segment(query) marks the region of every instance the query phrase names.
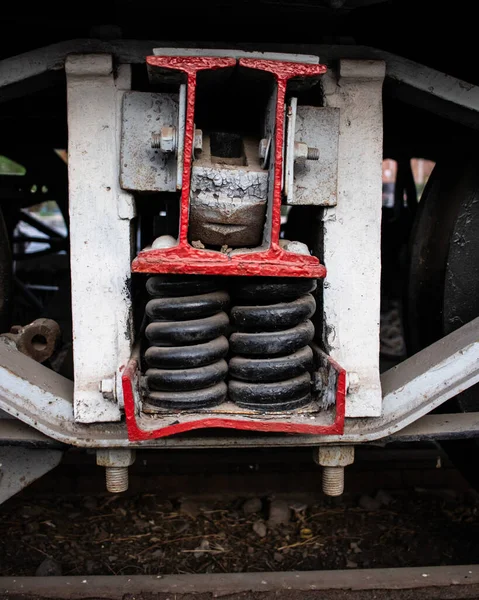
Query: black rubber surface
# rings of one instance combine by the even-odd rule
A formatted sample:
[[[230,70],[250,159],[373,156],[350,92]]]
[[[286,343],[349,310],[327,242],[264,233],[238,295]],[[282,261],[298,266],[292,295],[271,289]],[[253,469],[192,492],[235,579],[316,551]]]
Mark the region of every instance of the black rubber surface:
[[[228,366],[225,360],[221,360],[212,364],[196,368],[186,368],[173,370],[159,369],[148,369],[145,375],[147,379],[148,387],[150,391],[179,391],[196,390],[212,386],[224,380],[228,371]]]
[[[315,330],[312,322],[308,320],[293,328],[282,331],[255,333],[236,332],[231,335],[230,340],[230,345],[231,351],[237,354],[249,356],[254,355],[273,356],[290,354],[309,344],[312,340],[314,336]]]
[[[281,406],[283,406],[287,403],[298,401],[303,398],[305,404],[310,401],[311,377],[309,373],[305,373],[301,375],[281,382],[263,384],[265,383],[252,383],[234,380],[229,381],[229,395],[231,400],[240,406],[256,407],[263,410],[265,406],[275,407],[274,410],[282,410]]]
[[[226,357],[229,346],[226,336],[222,336],[205,343],[188,346],[165,347],[155,346],[150,346],[145,353],[145,360],[148,366],[155,368],[180,368],[186,366],[193,368],[208,365]]]
[[[216,279],[211,277],[189,276],[189,277],[170,275],[157,275],[149,278],[146,283],[147,292],[154,297],[177,297],[202,294],[217,291],[220,287]]]
[[[169,320],[183,321],[193,319],[208,317],[226,309],[229,305],[229,296],[227,292],[223,291],[218,291],[194,296],[167,298],[156,298],[149,301],[146,306],[146,314],[152,320],[168,321]]]
[[[215,315],[201,319],[182,321],[180,325],[177,321],[163,321],[153,322],[148,325],[145,331],[146,336],[152,345],[161,346],[169,346],[198,344],[209,341],[226,334],[229,326],[229,319],[227,313],[221,312]]]
[[[279,278],[257,277],[252,277],[247,279],[245,278],[238,278],[232,285],[232,295],[238,299],[243,299],[249,302],[260,303],[264,301],[269,303],[295,299],[315,290],[317,286],[316,279],[292,278]]]
[[[226,400],[227,390],[226,383],[221,382],[213,386],[200,390],[179,392],[157,391],[150,392],[147,398],[147,402],[151,405],[173,410],[194,410],[218,405]]]
[[[231,377],[241,380],[254,383],[265,382],[274,382],[283,381],[297,376],[313,369],[313,353],[311,347],[307,346],[291,354],[286,356],[271,358],[255,358],[239,356],[235,356],[229,360],[229,372]]]
[[[258,306],[234,306],[231,311],[231,316],[232,320],[241,330],[260,331],[269,331],[289,329],[310,318],[314,313],[316,309],[316,302],[314,298],[311,294],[307,294],[299,298],[290,302],[283,302]]]

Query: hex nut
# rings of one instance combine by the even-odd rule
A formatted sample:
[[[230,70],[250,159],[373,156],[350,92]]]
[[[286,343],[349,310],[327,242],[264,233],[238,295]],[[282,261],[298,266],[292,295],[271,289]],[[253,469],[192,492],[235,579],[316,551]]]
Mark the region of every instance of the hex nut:
[[[338,446],[325,446],[327,445],[314,448],[313,453],[314,451],[313,457],[316,463],[324,467],[344,467],[354,463],[354,446],[350,445]]]
[[[354,372],[347,372],[347,394],[354,393],[359,389],[360,385],[360,381],[358,373]]]
[[[135,461],[135,451],[133,450],[121,448],[107,448],[105,449],[98,449],[96,454],[97,464],[98,466],[109,467],[130,467]]]

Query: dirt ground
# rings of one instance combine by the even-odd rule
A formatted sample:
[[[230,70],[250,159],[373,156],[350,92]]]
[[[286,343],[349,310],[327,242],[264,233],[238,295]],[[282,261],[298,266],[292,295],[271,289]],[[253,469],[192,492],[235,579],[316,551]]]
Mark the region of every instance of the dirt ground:
[[[324,500],[311,506],[279,498],[238,498],[232,501],[206,503],[184,498],[160,503],[154,494],[101,497],[42,498],[36,501],[13,498],[0,508],[0,576],[47,575],[150,574],[304,570],[468,564],[479,562],[478,498],[473,492],[459,493],[450,490],[422,491],[393,494],[380,491],[375,497],[366,496]]]

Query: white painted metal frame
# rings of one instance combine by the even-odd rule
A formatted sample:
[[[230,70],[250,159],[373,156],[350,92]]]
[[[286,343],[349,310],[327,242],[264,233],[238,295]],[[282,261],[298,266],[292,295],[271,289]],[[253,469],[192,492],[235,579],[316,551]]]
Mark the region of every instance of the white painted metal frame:
[[[68,95],[69,161],[69,186],[73,333],[75,388],[74,393],[74,416],[76,421],[83,423],[120,421],[121,413],[117,402],[104,398],[100,388],[102,380],[112,380],[119,366],[127,362],[131,352],[132,332],[131,322],[130,273],[132,244],[130,222],[134,215],[132,196],[120,189],[119,166],[122,98],[124,91],[130,89],[130,66],[123,65],[114,73],[112,56],[107,54],[70,55],[65,62]]]
[[[324,227],[324,249],[323,260],[328,272],[324,284],[324,342],[331,356],[345,368],[348,374],[349,386],[346,404],[346,417],[376,417],[381,415],[382,401],[379,373],[379,339],[381,251],[380,246],[382,199],[382,86],[386,70],[385,62],[379,61],[341,60],[338,74],[331,70],[324,78],[325,105],[340,108],[340,128],[338,158],[338,197],[336,206],[325,208],[323,215]]]
[[[346,419],[344,435],[325,435],[251,436],[235,439],[235,447],[295,446],[310,446],[339,443],[362,443],[386,438],[407,427],[449,399],[479,382],[479,317],[382,375],[383,393],[383,414],[380,418]],[[175,436],[138,443],[129,443],[123,423],[83,424],[75,422],[73,414],[73,387],[71,382],[19,352],[5,343],[0,343],[0,409],[15,417],[57,441],[81,447],[170,447],[174,448],[191,447],[230,447],[232,438],[227,436]],[[478,417],[476,413],[468,417],[471,421],[471,431],[477,430]],[[414,438],[414,427],[410,435]],[[443,418],[443,414],[433,416]]]

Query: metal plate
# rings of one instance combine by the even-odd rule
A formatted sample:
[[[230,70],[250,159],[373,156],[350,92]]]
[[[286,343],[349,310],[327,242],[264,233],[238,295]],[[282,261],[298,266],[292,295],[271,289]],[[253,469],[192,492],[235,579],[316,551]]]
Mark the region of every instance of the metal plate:
[[[124,94],[122,121],[120,182],[123,189],[135,191],[175,192],[177,188],[177,178],[176,157],[173,153],[168,155],[151,147],[151,139],[152,133],[158,133],[163,126],[178,126],[178,94],[165,94],[137,92],[128,92]]]
[[[339,109],[330,107],[298,106],[296,116],[296,134],[293,142],[305,142],[308,146],[318,148],[320,156],[318,161],[307,160],[303,162],[296,161],[294,165],[294,179],[293,194],[288,194],[287,204],[292,205],[305,205],[332,206],[336,205],[338,178],[337,174],[339,131]]]

